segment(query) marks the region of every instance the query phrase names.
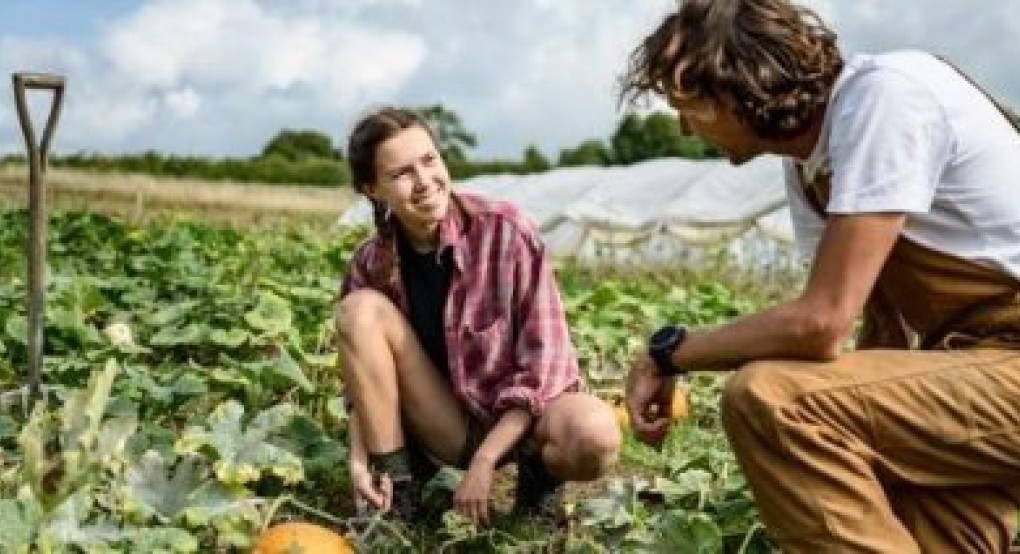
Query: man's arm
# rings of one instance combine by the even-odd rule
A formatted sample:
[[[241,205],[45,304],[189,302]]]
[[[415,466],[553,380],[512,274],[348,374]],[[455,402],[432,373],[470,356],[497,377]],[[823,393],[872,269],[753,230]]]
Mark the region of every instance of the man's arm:
[[[899,213],[829,216],[805,290],[798,298],[710,330],[691,333],[672,355],[677,367],[691,369],[735,369],[748,361],[759,359],[788,359],[831,360],[838,356],[842,343],[849,333],[902,229],[905,216]],[[662,377],[647,354],[642,354],[636,361],[627,378],[627,405],[633,428],[640,440],[657,445],[664,437],[670,421],[669,407],[673,389],[672,380]]]
[[[818,248],[805,290],[798,298],[710,330],[692,333],[673,354],[677,367],[703,369],[732,369],[750,360],[784,358],[816,360],[829,360],[835,358],[848,335],[903,227],[905,216],[901,213],[830,215]]]

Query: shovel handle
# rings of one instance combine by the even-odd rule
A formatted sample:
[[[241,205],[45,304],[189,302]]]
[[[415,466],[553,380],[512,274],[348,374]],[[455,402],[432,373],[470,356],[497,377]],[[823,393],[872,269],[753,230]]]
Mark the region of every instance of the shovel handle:
[[[62,108],[65,81],[64,76],[38,73],[21,72],[14,74],[12,78],[14,87],[18,116],[28,151],[30,167],[33,161],[39,162],[37,169],[45,169],[50,145]],[[53,97],[49,114],[40,144],[36,144],[34,128],[31,119],[27,103],[27,90],[53,90]]]
[[[45,297],[46,249],[46,216],[44,183],[43,179],[47,164],[48,153],[61,111],[65,81],[63,77],[48,74],[17,72],[12,77],[18,115],[28,154],[29,176],[29,208],[30,224],[28,250],[28,281],[29,285],[28,304],[28,366],[27,385],[32,399],[38,399],[40,395],[43,340],[43,328]],[[27,101],[27,90],[49,90],[53,93],[51,105],[41,143],[37,145]]]

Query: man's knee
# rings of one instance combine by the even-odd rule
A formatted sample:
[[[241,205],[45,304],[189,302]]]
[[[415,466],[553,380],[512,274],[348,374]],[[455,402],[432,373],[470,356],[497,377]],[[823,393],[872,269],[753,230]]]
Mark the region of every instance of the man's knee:
[[[786,369],[788,365],[781,361],[754,361],[744,365],[730,377],[723,390],[720,405],[724,427],[731,434],[749,425],[771,424],[774,419],[776,407],[788,401],[794,394],[791,387],[792,382]]]

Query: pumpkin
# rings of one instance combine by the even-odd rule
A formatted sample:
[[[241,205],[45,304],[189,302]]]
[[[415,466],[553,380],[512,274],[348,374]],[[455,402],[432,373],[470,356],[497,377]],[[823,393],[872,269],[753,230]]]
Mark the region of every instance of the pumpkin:
[[[324,527],[312,524],[300,522],[289,522],[275,525],[264,532],[258,539],[252,549],[251,554],[289,554],[293,553],[310,554],[352,554],[356,551],[344,537]]]
[[[685,419],[688,415],[688,408],[686,394],[686,388],[682,387],[678,387],[674,392],[672,400],[672,421],[677,422]],[[630,426],[629,417],[623,396],[615,396],[612,401],[612,407],[616,421],[622,427]]]

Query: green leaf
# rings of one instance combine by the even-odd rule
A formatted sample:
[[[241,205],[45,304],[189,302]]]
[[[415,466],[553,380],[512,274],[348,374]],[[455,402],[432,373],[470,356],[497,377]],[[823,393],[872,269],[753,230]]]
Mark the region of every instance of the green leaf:
[[[14,553],[27,553],[34,542],[35,535],[38,524],[38,510],[32,510],[23,501],[3,498],[0,502],[0,545]]]
[[[202,344],[207,330],[207,326],[195,323],[191,323],[182,327],[170,326],[162,328],[154,335],[149,339],[149,344],[153,346],[168,346],[191,345],[198,345]]]
[[[109,359],[106,364],[103,371],[96,374],[91,378],[88,389],[75,391],[70,394],[62,409],[61,414],[62,443],[66,449],[78,447],[90,449],[98,436],[100,424],[105,411],[112,387],[113,381],[120,368],[115,360]]]
[[[294,413],[294,407],[288,404],[277,405],[258,414],[246,428],[242,423],[244,409],[240,403],[230,400],[219,405],[210,416],[208,428],[195,427],[186,431],[174,446],[178,454],[191,454],[207,447],[213,451],[218,458],[213,467],[221,482],[230,485],[241,485],[257,480],[265,473],[275,474],[288,483],[296,483],[305,478],[301,460],[292,453],[270,443],[269,439],[287,425]]]
[[[692,469],[673,476],[669,479],[656,477],[650,491],[663,495],[667,504],[672,505],[692,497],[699,499],[701,504],[711,492],[713,483],[712,474],[707,471],[699,469]]]
[[[244,488],[225,485],[214,481],[207,481],[191,494],[188,505],[184,507],[178,515],[177,520],[191,528],[211,525],[215,525],[218,529],[235,527],[240,522],[255,523],[261,522],[261,516],[257,508],[257,499],[253,498]]]
[[[186,530],[173,527],[134,529],[127,533],[132,547],[129,551],[134,552],[152,552],[185,553],[198,552],[199,546],[198,540]]]
[[[286,349],[280,349],[280,354],[272,368],[276,374],[287,379],[297,385],[303,390],[308,393],[314,392],[315,386],[310,382],[294,359]]]
[[[218,329],[213,329],[209,334],[209,340],[218,346],[222,346],[233,349],[241,346],[249,339],[250,335],[245,329],[236,328],[232,328],[228,330]]]
[[[13,438],[17,437],[20,426],[14,418],[6,414],[0,414],[0,440]]]
[[[188,397],[203,395],[208,393],[209,389],[204,379],[190,373],[185,373],[176,378],[172,383],[171,388],[173,395]]]
[[[22,345],[27,345],[27,340],[28,332],[27,317],[20,315],[12,315],[7,320],[5,324],[5,333],[11,340]]]
[[[683,554],[715,554],[723,551],[723,537],[721,531],[712,519],[705,513],[690,513],[679,511],[670,511],[661,520],[658,527],[660,531],[660,540],[657,548],[659,552]]]
[[[271,292],[260,291],[258,295],[258,303],[256,307],[244,315],[245,320],[253,329],[273,334],[283,334],[289,330],[292,322],[293,316],[289,303],[284,299]]]
[[[75,546],[82,548],[105,546],[118,541],[124,537],[123,531],[113,523],[102,521],[90,524],[84,524],[94,502],[88,491],[83,491],[70,496],[57,507],[39,533],[40,552],[55,550],[60,546]]]
[[[120,368],[114,360],[109,360],[103,371],[93,375],[86,390],[75,390],[69,393],[57,417],[45,410],[43,403],[38,403],[18,438],[23,456],[24,479],[34,494],[47,509],[63,502],[88,479],[90,472],[100,465],[109,464],[119,457],[129,436],[133,433],[136,423],[133,418],[118,418],[103,425],[103,418],[114,379]],[[56,424],[59,424],[59,450],[53,447]]]
[[[337,423],[342,424],[346,423],[349,417],[344,399],[338,396],[334,396],[329,399],[327,403],[326,410],[327,414]]]
[[[191,525],[208,523],[213,517],[236,509],[245,496],[243,492],[228,489],[204,476],[199,465],[200,458],[192,456],[184,457],[175,468],[157,451],[147,451],[139,461],[128,469],[125,475],[125,485],[122,501],[127,512],[156,517],[163,525],[179,518],[186,518]]]
[[[182,320],[197,306],[201,303],[196,300],[185,301],[161,306],[157,312],[148,316],[145,320],[147,324],[157,327],[162,327]]]

